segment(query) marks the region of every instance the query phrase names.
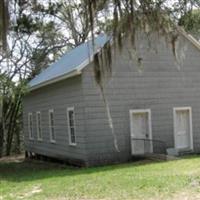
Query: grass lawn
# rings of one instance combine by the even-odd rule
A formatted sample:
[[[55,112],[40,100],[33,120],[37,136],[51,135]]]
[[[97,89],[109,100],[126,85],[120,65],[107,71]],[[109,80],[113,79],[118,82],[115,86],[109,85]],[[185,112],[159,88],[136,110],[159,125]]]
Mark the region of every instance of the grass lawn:
[[[148,199],[154,200],[171,199],[178,200],[195,199],[200,199],[200,156],[192,156],[182,159],[173,161],[163,162],[141,161],[123,164],[101,167],[81,169],[64,166],[62,165],[32,161],[10,162],[0,161],[0,200],[15,200],[19,199],[36,200],[69,200],[73,199],[90,200],[99,199],[103,200]]]

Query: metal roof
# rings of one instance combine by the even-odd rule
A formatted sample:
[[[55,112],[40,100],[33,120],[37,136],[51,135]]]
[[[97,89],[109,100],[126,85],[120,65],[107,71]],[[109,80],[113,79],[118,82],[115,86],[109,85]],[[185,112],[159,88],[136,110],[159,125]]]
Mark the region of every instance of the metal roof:
[[[80,70],[86,66],[91,60],[90,60],[95,53],[105,45],[105,44],[109,39],[110,38],[106,35],[102,34],[95,38],[94,41],[94,47],[91,40],[78,46],[70,51],[66,52],[60,59],[48,67],[38,75],[29,82],[30,90],[35,89],[63,79],[68,77],[72,75],[77,75],[74,72],[80,73]]]

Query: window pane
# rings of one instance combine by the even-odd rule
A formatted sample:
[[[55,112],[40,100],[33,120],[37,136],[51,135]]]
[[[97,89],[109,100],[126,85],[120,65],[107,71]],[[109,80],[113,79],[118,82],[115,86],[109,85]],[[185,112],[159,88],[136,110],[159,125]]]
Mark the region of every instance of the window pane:
[[[73,111],[69,111],[69,123],[71,127],[72,125],[73,127],[74,123]]]
[[[74,128],[69,129],[71,130],[71,143],[75,143],[75,132]]]
[[[50,115],[51,126],[55,125],[54,124],[53,112],[51,112]]]
[[[37,127],[38,135],[38,139],[42,139],[41,126],[41,114],[39,111],[37,114]]]
[[[68,131],[69,129],[70,142],[71,144],[75,144],[76,142],[75,132],[75,128],[74,125],[75,127],[74,116],[74,110],[68,110],[68,123],[69,127]]]
[[[51,127],[52,140],[55,140],[54,127]]]
[[[49,116],[50,120],[49,118],[50,124],[50,133],[51,135],[50,134],[51,140],[55,141],[55,136],[54,123],[54,113],[51,111],[50,110]]]
[[[29,134],[29,137],[32,138],[33,138],[33,128],[32,115],[33,114],[29,113],[28,118]]]
[[[76,143],[75,138],[75,136],[74,136],[72,137],[71,138],[71,143],[74,144]]]
[[[71,136],[75,135],[74,128],[72,127],[70,128]]]

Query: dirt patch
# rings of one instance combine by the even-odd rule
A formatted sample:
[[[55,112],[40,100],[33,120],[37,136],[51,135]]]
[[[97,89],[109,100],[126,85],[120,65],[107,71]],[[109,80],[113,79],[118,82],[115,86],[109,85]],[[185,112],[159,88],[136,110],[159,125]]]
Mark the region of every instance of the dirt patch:
[[[24,161],[25,157],[24,154],[19,154],[21,155],[8,156],[0,158],[0,164],[2,162],[7,163],[16,162],[20,162]]]
[[[200,193],[196,192],[186,191],[178,193],[177,193],[170,199],[168,200],[200,200]]]
[[[30,189],[30,191],[23,194],[20,194],[18,198],[21,199],[27,199],[27,198],[39,193],[42,192],[41,186],[39,185],[35,186],[32,186],[34,187]]]

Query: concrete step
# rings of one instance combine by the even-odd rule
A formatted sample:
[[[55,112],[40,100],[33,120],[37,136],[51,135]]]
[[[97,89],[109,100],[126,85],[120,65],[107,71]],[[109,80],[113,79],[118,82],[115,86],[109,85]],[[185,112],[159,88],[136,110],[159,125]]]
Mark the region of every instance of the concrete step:
[[[147,156],[152,159],[155,160],[166,160],[164,161],[173,160],[177,160],[178,158],[178,157],[170,155],[160,154],[148,154]]]
[[[195,153],[191,150],[186,150],[184,151],[179,151],[179,156],[188,155]]]
[[[142,159],[147,159],[160,161],[164,161],[175,160],[179,159],[178,157],[174,156],[167,155],[163,154],[147,153],[142,155],[133,156],[133,160]]]
[[[181,150],[173,148],[168,148],[167,151],[167,155],[172,156],[181,156],[191,154],[193,153],[193,151],[189,149],[181,149]]]

